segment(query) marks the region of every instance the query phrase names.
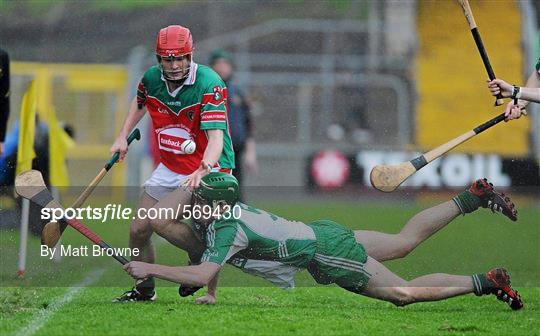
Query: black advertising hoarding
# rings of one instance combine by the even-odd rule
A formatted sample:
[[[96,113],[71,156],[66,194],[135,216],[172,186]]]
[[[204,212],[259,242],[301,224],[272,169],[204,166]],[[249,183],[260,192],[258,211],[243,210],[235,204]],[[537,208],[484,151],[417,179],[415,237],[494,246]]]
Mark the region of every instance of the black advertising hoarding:
[[[432,162],[410,177],[400,188],[408,188],[412,189],[423,188],[437,189],[442,188],[460,188],[478,178],[485,177],[499,187],[528,186],[540,186],[540,175],[538,162],[530,158],[505,158],[495,154],[467,154],[457,153],[444,156]],[[309,158],[307,164],[307,180],[308,186],[318,189],[339,189],[352,186],[370,186],[369,175],[372,167],[381,164],[394,164],[407,161],[419,155],[421,153],[398,151],[361,151],[354,155],[348,155],[336,150],[324,150],[316,153]]]

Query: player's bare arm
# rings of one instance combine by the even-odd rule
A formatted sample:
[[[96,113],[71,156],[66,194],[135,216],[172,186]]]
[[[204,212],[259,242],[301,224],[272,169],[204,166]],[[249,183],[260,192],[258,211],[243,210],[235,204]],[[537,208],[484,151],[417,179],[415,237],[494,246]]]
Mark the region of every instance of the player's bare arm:
[[[135,279],[143,279],[149,277],[155,277],[172,282],[184,284],[189,284],[195,286],[207,286],[217,275],[221,267],[220,265],[212,262],[204,262],[198,265],[188,266],[180,266],[176,267],[163,265],[153,264],[143,262],[133,261],[123,266],[124,270]]]
[[[505,109],[506,120],[518,119],[523,115],[527,115],[526,108],[530,101],[538,102],[540,98],[540,92],[538,88],[540,88],[540,75],[537,71],[533,71],[529,77],[524,87],[517,87],[515,100],[510,101],[507,105]],[[500,79],[496,79],[492,81],[488,81],[488,87],[493,95],[495,95],[499,92],[506,97],[511,97],[514,92],[514,86]]]
[[[139,122],[146,112],[146,107],[138,105],[136,96],[132,101],[125,121],[120,133],[113,144],[110,149],[111,154],[118,152],[120,153],[119,161],[121,162],[124,158],[128,150],[127,138],[129,134],[138,122]]]
[[[196,299],[195,302],[197,304],[215,304],[216,302],[216,297],[217,287],[218,283],[219,273],[209,282],[206,295],[203,296]]]
[[[207,175],[211,171],[213,167],[218,161],[220,157],[223,150],[223,131],[218,129],[207,130],[206,132],[208,139],[208,144],[203,156],[203,159],[198,169],[190,175],[188,177],[186,180],[186,185],[193,187],[198,187],[202,178]]]
[[[532,102],[540,103],[540,88],[533,88],[521,87],[520,90],[521,93],[520,96],[521,99],[526,100]]]
[[[213,166],[219,159],[223,149],[223,131],[218,129],[213,130],[208,130],[207,132],[208,140],[208,144],[203,157],[203,161],[208,164]]]
[[[525,87],[530,88],[540,88],[540,73],[537,72],[539,71],[533,71],[527,80],[525,84]],[[518,99],[518,105],[522,106],[523,114],[527,114],[526,110],[524,110],[527,106],[529,102],[529,101],[522,99]]]

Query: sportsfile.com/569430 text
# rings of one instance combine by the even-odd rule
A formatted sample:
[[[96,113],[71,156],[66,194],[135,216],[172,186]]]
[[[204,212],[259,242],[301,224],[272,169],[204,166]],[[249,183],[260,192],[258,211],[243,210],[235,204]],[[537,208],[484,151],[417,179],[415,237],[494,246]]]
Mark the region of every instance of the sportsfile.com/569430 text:
[[[236,219],[240,218],[242,209],[236,205],[232,207],[226,206],[220,209],[206,205],[179,205],[175,208],[138,208],[135,214],[132,208],[123,206],[122,204],[108,204],[103,207],[65,208],[41,208],[41,219],[53,222],[57,222],[61,219],[94,220],[105,222],[109,220],[129,220],[138,218],[141,219],[176,219],[181,218],[185,219],[189,218],[197,220],[202,219],[212,218]]]

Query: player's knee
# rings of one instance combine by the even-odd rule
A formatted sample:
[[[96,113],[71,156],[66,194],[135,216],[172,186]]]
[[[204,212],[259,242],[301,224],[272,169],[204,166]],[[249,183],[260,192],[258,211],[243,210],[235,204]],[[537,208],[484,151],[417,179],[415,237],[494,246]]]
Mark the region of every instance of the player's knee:
[[[407,287],[395,287],[390,298],[390,302],[391,302],[395,305],[401,307],[401,306],[405,306],[414,302],[414,294],[411,288]]]
[[[150,237],[152,233],[152,229],[149,223],[145,221],[137,220],[132,223],[132,224],[130,228],[130,240],[132,241],[139,242],[143,242],[150,239]]]
[[[159,218],[154,218],[149,221],[150,226],[153,232],[155,232],[158,234],[160,234],[163,230],[163,229],[166,225],[166,220]]]
[[[414,248],[409,245],[402,245],[404,246],[400,246],[396,251],[396,258],[405,258],[413,249]]]
[[[398,258],[402,258],[406,257],[409,253],[413,251],[418,244],[418,242],[414,239],[407,237],[400,237],[397,246],[395,253],[395,257]]]

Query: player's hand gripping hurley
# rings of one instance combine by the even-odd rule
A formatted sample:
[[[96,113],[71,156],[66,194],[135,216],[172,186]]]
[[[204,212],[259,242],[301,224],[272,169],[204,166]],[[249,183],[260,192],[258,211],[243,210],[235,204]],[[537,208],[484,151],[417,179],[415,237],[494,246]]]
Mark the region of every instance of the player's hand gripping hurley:
[[[478,29],[471,9],[468,0],[458,0],[461,7],[469,25],[474,40],[477,47],[490,80],[494,80],[496,77],[493,70]],[[495,106],[501,106],[504,102],[503,98],[500,94],[496,96]]]

